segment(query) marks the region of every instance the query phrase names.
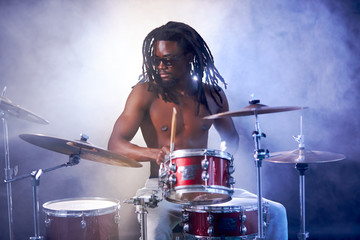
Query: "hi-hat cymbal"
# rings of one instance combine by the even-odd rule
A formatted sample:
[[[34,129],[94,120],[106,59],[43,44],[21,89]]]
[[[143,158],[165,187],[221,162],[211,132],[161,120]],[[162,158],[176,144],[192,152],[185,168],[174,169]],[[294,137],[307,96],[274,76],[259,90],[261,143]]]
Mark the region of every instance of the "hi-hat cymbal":
[[[106,150],[95,146],[85,141],[72,141],[53,137],[47,136],[40,134],[20,134],[20,138],[30,143],[43,148],[60,153],[68,155],[78,154],[80,158],[102,163],[119,166],[128,167],[142,167],[142,165],[136,161],[111,151]]]
[[[216,114],[210,115],[203,118],[206,119],[216,119],[220,118],[231,117],[246,116],[263,114],[290,111],[304,109],[308,108],[306,107],[287,106],[271,107],[259,103],[255,103],[247,106],[237,111],[228,112],[224,112]]]
[[[345,156],[342,154],[328,152],[320,151],[313,151],[302,149],[295,149],[297,150],[290,151],[278,152],[272,153],[270,158],[264,160],[266,161],[278,163],[319,163],[328,162],[339,161],[345,159]]]
[[[46,120],[27,110],[23,108],[18,105],[13,104],[8,98],[1,96],[0,97],[0,109],[4,111],[4,112],[19,118],[29,121],[41,124],[48,124],[50,123]]]

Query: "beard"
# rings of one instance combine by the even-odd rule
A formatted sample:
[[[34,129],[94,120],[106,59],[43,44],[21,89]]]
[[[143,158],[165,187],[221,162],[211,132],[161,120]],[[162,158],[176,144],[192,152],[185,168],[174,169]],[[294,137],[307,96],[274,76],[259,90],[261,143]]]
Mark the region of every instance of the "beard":
[[[177,80],[172,78],[171,79],[161,80],[161,86],[164,88],[171,88],[175,86],[177,82]]]

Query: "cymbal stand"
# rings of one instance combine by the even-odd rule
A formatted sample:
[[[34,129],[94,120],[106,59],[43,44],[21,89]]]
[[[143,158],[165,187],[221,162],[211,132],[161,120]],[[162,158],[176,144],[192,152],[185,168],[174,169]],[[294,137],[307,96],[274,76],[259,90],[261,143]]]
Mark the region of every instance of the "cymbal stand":
[[[136,213],[138,214],[140,222],[140,231],[141,235],[139,239],[142,240],[147,240],[147,213],[148,215],[147,207],[153,208],[157,207],[158,202],[162,200],[158,199],[156,195],[152,194],[150,198],[147,199],[142,197],[138,197],[127,200],[125,202],[130,204],[134,204],[136,208]]]
[[[258,240],[263,240],[264,238],[264,227],[262,197],[262,173],[261,175],[262,160],[269,156],[269,151],[264,149],[261,149],[261,143],[260,145],[261,137],[266,137],[266,135],[265,134],[261,132],[260,126],[257,113],[255,111],[255,130],[252,135],[252,136],[254,140],[255,147],[254,154],[255,164],[257,171],[257,181],[258,213],[258,236],[255,238]],[[251,105],[254,101],[250,101]]]
[[[305,172],[308,168],[308,164],[304,163],[297,163],[295,167],[299,171],[300,187],[300,231],[298,234],[298,239],[301,240],[306,240],[309,236],[309,232],[306,232],[305,227]]]
[[[300,231],[297,236],[299,240],[306,240],[309,236],[309,232],[306,232],[305,227],[305,172],[308,168],[308,164],[306,163],[298,163],[294,166],[299,172],[299,185],[300,207]],[[305,149],[303,130],[302,115],[300,117],[300,133],[301,134],[296,137],[294,137],[295,141],[297,141],[299,145],[298,150],[299,148],[299,153],[306,150]],[[302,157],[300,154],[299,159],[299,161],[303,161]]]
[[[6,116],[7,116],[3,110],[0,112],[3,125],[4,142],[5,162],[5,178],[7,194],[8,215],[9,231],[9,236],[10,240],[14,239],[13,218],[13,212],[12,193],[12,189],[11,182],[7,182],[7,180],[11,180],[14,172],[14,168],[13,170],[10,165],[9,150],[8,126],[7,123]],[[16,173],[18,171],[15,171],[15,175]]]
[[[33,240],[41,240],[45,238],[39,234],[39,208],[38,191],[38,187],[40,184],[40,178],[43,173],[49,172],[60,168],[65,167],[76,165],[80,162],[80,157],[78,154],[74,154],[69,157],[69,162],[53,167],[44,170],[40,169],[32,171],[30,174],[23,175],[10,179],[4,181],[8,184],[12,182],[30,177],[31,177],[33,181],[33,208],[34,228],[34,232],[35,236],[28,239]]]

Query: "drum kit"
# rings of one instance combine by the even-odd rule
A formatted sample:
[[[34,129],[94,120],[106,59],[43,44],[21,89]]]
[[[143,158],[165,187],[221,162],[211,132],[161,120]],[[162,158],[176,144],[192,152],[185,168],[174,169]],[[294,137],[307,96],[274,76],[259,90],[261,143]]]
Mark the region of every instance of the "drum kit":
[[[140,222],[142,240],[147,240],[147,207],[154,208],[158,207],[158,203],[163,200],[182,205],[182,238],[187,239],[265,239],[264,233],[267,223],[268,207],[262,198],[262,178],[261,169],[263,160],[276,163],[283,163],[294,164],[300,175],[300,231],[298,235],[299,240],[308,238],[309,234],[305,229],[305,173],[310,163],[323,163],[345,159],[345,155],[327,152],[305,150],[304,138],[302,134],[302,126],[300,133],[295,139],[299,144],[299,148],[295,150],[270,154],[268,150],[261,148],[261,138],[267,137],[261,130],[258,115],[306,109],[302,107],[270,107],[262,104],[257,100],[251,100],[249,105],[237,111],[220,113],[205,117],[205,119],[214,119],[234,117],[255,116],[255,129],[252,134],[255,146],[254,159],[257,175],[257,198],[251,200],[247,199],[232,198],[235,181],[232,175],[235,169],[232,155],[224,151],[205,149],[188,149],[174,150],[174,131],[176,124],[174,114],[173,118],[170,145],[170,154],[166,155],[166,162],[159,167],[159,188],[162,193],[159,198],[155,193],[145,197],[135,197],[124,202],[135,205]],[[10,167],[7,122],[7,117],[10,115],[40,124],[48,124],[48,122],[35,114],[13,103],[1,95],[0,102],[0,108],[4,131],[5,159],[5,181],[7,188],[9,231],[10,240],[14,239],[12,208],[12,195],[11,182],[27,178],[33,178],[33,198],[34,236],[29,239],[44,239],[39,230],[39,211],[38,190],[41,174],[61,168],[77,165],[82,159],[124,167],[141,167],[142,165],[134,160],[110,151],[95,146],[87,141],[89,137],[83,134],[79,140],[69,140],[38,134],[21,134],[20,138],[29,143],[49,150],[69,156],[69,161],[63,164],[46,169],[33,170],[30,174],[12,177],[16,171]],[[120,205],[118,200],[102,198],[71,198],[51,201],[42,205],[43,211],[46,215],[45,222],[47,239],[119,239],[119,213]]]

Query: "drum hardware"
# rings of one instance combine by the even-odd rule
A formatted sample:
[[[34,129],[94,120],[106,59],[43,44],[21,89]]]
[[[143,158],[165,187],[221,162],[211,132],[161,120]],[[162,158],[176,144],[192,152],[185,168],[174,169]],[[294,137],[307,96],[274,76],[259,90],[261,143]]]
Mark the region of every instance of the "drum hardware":
[[[38,187],[40,184],[40,178],[42,174],[48,172],[64,167],[73,166],[78,164],[80,160],[80,159],[79,155],[71,155],[68,162],[54,167],[49,168],[44,170],[40,169],[32,171],[30,174],[23,175],[7,180],[4,181],[7,183],[11,183],[11,182],[31,177],[33,182],[32,187],[33,185],[33,212],[34,228],[34,232],[35,236],[33,237],[28,238],[32,240],[37,240],[44,239],[44,237],[40,236],[39,223],[39,208],[38,191]]]
[[[258,236],[256,239],[261,240],[259,239],[264,239],[264,227],[263,225],[264,223],[262,211],[263,212],[262,206],[263,208],[262,201],[262,174],[261,172],[262,162],[265,158],[269,157],[269,151],[261,148],[260,141],[261,143],[261,137],[266,137],[266,135],[262,132],[261,131],[257,113],[255,113],[255,130],[252,135],[254,142],[255,146],[254,155],[255,164],[257,172],[257,186],[258,208]],[[255,100],[249,102],[252,104],[255,104],[259,102],[255,102]]]
[[[74,141],[53,137],[40,134],[21,134],[20,138],[30,143],[43,148],[63,154],[68,155],[72,155],[77,154],[81,157],[79,158],[112,165],[127,167],[141,167],[141,164],[134,160],[118,154],[114,152],[103,149],[95,146],[87,141],[89,137],[84,134],[81,135],[81,139],[78,141]]]
[[[162,201],[162,199],[160,199],[156,196],[156,192],[155,192],[149,197],[143,197],[143,196],[131,198],[130,200],[123,201],[126,203],[135,205],[136,209],[135,213],[137,213],[140,221],[140,231],[141,235],[140,240],[147,240],[147,213],[148,215],[147,207],[152,208],[158,207],[157,206],[158,202]]]
[[[9,235],[10,240],[14,240],[13,217],[12,190],[11,181],[7,181],[12,179],[14,174],[15,177],[18,171],[18,167],[11,168],[9,153],[9,142],[8,131],[7,116],[10,115],[29,121],[41,124],[49,124],[48,121],[21,107],[19,105],[15,105],[14,103],[4,96],[6,91],[7,87],[5,86],[1,94],[0,99],[0,113],[2,121],[3,126],[4,138],[5,165],[5,177],[7,196]]]
[[[267,136],[261,132],[258,117],[259,114],[264,114],[281,112],[305,109],[308,107],[296,107],[292,106],[276,107],[270,107],[266,105],[260,104],[260,100],[249,100],[250,105],[249,105],[237,111],[231,112],[224,112],[207,116],[203,119],[215,119],[229,117],[234,117],[255,115],[255,130],[252,135],[254,141],[255,147],[254,153],[255,165],[257,172],[257,186],[258,208],[258,235],[256,239],[260,240],[264,240],[263,223],[264,225],[262,210],[262,179],[261,174],[262,160],[263,160],[269,157],[269,151],[261,148],[260,143],[262,138]]]
[[[309,237],[309,233],[305,229],[305,172],[309,167],[309,163],[320,163],[338,161],[345,159],[345,156],[342,154],[326,152],[305,150],[304,137],[302,127],[302,116],[300,116],[300,135],[294,138],[298,143],[298,149],[292,151],[282,152],[276,152],[269,158],[266,161],[277,163],[290,163],[294,164],[299,173],[299,186],[300,208],[300,231],[297,236],[299,240],[305,240]]]

